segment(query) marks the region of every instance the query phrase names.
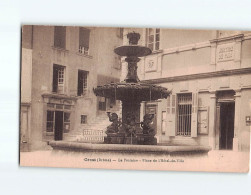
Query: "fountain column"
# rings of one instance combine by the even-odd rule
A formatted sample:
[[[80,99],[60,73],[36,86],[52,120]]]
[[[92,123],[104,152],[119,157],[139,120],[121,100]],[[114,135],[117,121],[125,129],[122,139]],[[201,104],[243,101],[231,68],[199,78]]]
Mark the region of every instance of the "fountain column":
[[[128,71],[127,75],[125,79],[125,81],[129,83],[133,82],[135,83],[139,82],[139,79],[137,75],[137,67],[138,69],[137,63],[141,60],[137,57],[132,56],[130,57],[125,58],[125,60],[128,64]]]
[[[134,115],[136,119],[136,123],[139,123],[140,121],[140,102],[134,101],[122,101],[122,122],[125,122],[126,121],[126,117],[127,113],[130,113]]]

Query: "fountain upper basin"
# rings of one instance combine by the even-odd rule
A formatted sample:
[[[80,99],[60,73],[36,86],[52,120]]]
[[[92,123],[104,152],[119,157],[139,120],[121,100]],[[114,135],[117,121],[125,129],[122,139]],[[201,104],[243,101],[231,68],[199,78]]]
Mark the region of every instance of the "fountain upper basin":
[[[141,102],[142,101],[148,101],[160,99],[167,98],[171,92],[166,89],[166,88],[159,86],[140,82],[136,83],[131,83],[121,82],[119,83],[112,83],[101,86],[98,86],[98,87],[94,89],[94,93],[98,96],[100,96],[108,98],[114,98],[118,100],[127,101],[132,101],[132,100]]]
[[[131,57],[129,56],[141,57],[146,56],[152,53],[151,49],[150,48],[138,45],[124,45],[119,47],[118,47],[114,49],[114,52],[119,55],[122,56],[126,56]]]

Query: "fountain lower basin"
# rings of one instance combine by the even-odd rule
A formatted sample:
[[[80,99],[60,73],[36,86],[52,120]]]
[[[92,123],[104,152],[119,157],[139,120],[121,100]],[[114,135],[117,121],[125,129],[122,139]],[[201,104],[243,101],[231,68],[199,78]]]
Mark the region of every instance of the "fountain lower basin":
[[[207,155],[208,153],[211,149],[211,147],[207,146],[189,146],[175,145],[177,146],[172,145],[168,146],[168,145],[134,145],[112,144],[98,144],[74,142],[60,141],[52,141],[48,143],[53,149],[54,150],[69,151],[78,152],[103,152],[103,153],[107,152],[111,152],[136,153],[150,153],[159,154],[180,155],[199,154],[203,154]]]

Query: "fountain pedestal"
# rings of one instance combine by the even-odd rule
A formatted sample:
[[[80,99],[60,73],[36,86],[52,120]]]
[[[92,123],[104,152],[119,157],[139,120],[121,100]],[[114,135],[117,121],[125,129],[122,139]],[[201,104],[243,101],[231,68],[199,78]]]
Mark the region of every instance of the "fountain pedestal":
[[[109,144],[124,144],[125,140],[125,134],[123,133],[107,133],[107,135],[108,136],[104,137],[104,143]]]

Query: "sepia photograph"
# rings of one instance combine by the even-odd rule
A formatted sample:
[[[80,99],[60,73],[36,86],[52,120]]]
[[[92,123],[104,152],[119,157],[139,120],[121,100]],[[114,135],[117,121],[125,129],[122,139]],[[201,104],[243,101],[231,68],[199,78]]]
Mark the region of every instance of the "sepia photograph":
[[[53,194],[67,195],[71,194],[102,195],[108,194],[129,195],[137,194],[152,195],[215,195],[219,194],[234,195],[238,194],[251,195],[250,149],[251,131],[251,1],[245,0],[154,0],[128,0],[124,1],[110,0],[74,0],[70,1],[54,0],[14,0],[0,1],[0,109],[0,182],[1,186],[0,194],[36,195]]]
[[[20,126],[19,145],[20,153],[19,160],[20,166],[79,168],[181,171],[233,172],[249,173],[251,110],[251,31],[207,30],[160,28],[112,27],[56,25],[23,25],[21,29],[20,80]]]

